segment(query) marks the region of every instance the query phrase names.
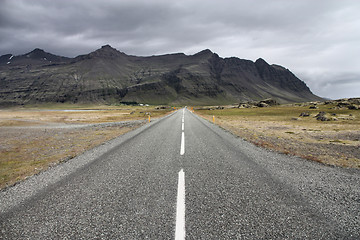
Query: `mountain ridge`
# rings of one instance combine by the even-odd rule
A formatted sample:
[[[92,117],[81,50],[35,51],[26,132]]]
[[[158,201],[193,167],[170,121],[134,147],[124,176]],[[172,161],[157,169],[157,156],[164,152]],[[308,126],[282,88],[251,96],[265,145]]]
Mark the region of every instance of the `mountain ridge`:
[[[203,105],[237,103],[242,101],[259,100],[271,97],[282,103],[322,100],[321,98],[313,94],[303,81],[299,79],[289,70],[279,65],[271,65],[261,58],[254,61],[234,57],[223,58],[208,49],[199,52],[193,55],[178,53],[143,57],[128,55],[108,45],[104,46],[90,53],[70,58],[54,55],[38,48],[24,55],[14,56],[10,54],[0,56],[0,105],[12,105],[49,102],[90,103],[111,103],[130,102],[157,104],[191,104]]]

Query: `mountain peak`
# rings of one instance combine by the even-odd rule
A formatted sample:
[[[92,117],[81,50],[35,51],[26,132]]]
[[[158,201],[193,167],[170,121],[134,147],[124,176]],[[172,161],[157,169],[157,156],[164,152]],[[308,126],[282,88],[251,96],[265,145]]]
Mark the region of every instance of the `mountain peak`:
[[[42,49],[38,48],[36,48],[30,52],[24,55],[26,56],[26,57],[34,59],[38,59],[47,57],[49,54],[50,56],[50,54],[46,52]]]
[[[255,64],[262,65],[268,65],[268,64],[264,59],[260,58],[256,60],[255,63]]]
[[[43,62],[43,61],[54,62],[63,62],[69,60],[69,58],[56,55],[49,53],[40,48],[36,48],[30,52],[23,55],[17,56],[16,57],[16,58],[21,59],[35,60]]]
[[[88,55],[91,57],[103,57],[112,58],[121,56],[125,55],[125,54],[112,47],[108,44],[106,45],[105,45],[93,52]]]
[[[101,47],[101,49],[106,50],[116,50],[116,49],[112,47],[108,44],[104,45]]]
[[[209,49],[205,49],[195,54],[195,55],[199,56],[197,55],[211,55],[214,53]]]
[[[35,48],[32,52],[37,53],[44,53],[45,51],[44,50],[39,48]]]

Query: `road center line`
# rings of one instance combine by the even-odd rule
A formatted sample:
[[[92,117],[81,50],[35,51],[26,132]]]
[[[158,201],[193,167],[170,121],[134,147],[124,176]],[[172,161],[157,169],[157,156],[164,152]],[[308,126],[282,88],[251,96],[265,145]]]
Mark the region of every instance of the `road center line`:
[[[184,123],[182,123],[182,131],[184,131]]]
[[[178,174],[178,181],[177,202],[176,219],[175,240],[184,240],[185,238],[185,187],[185,175],[183,170],[182,168]]]
[[[184,132],[182,132],[181,139],[181,144],[180,155],[184,155],[185,151],[185,139]]]

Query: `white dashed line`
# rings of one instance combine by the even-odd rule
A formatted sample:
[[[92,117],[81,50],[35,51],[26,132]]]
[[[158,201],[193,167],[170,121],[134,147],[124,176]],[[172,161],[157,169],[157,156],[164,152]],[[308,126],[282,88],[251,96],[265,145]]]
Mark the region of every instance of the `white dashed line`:
[[[182,132],[181,138],[181,142],[180,155],[184,155],[185,151],[185,139],[184,132]]]
[[[185,187],[185,175],[183,170],[182,168],[178,174],[178,183],[177,202],[176,219],[175,240],[184,240],[185,238]]]
[[[182,122],[182,131],[181,140],[180,155],[184,155],[185,151],[185,142],[184,127],[184,117],[185,109],[183,109]]]

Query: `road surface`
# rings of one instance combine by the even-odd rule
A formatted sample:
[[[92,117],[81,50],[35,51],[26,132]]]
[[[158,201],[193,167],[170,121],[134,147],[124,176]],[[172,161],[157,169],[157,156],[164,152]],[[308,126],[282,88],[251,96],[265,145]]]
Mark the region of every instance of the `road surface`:
[[[29,179],[0,193],[0,239],[220,239],[360,239],[360,171],[355,169],[345,169],[330,167],[298,158],[276,153],[259,148],[234,136],[215,125],[198,117],[186,109],[181,109],[168,116],[150,123],[96,148],[80,156]]]

